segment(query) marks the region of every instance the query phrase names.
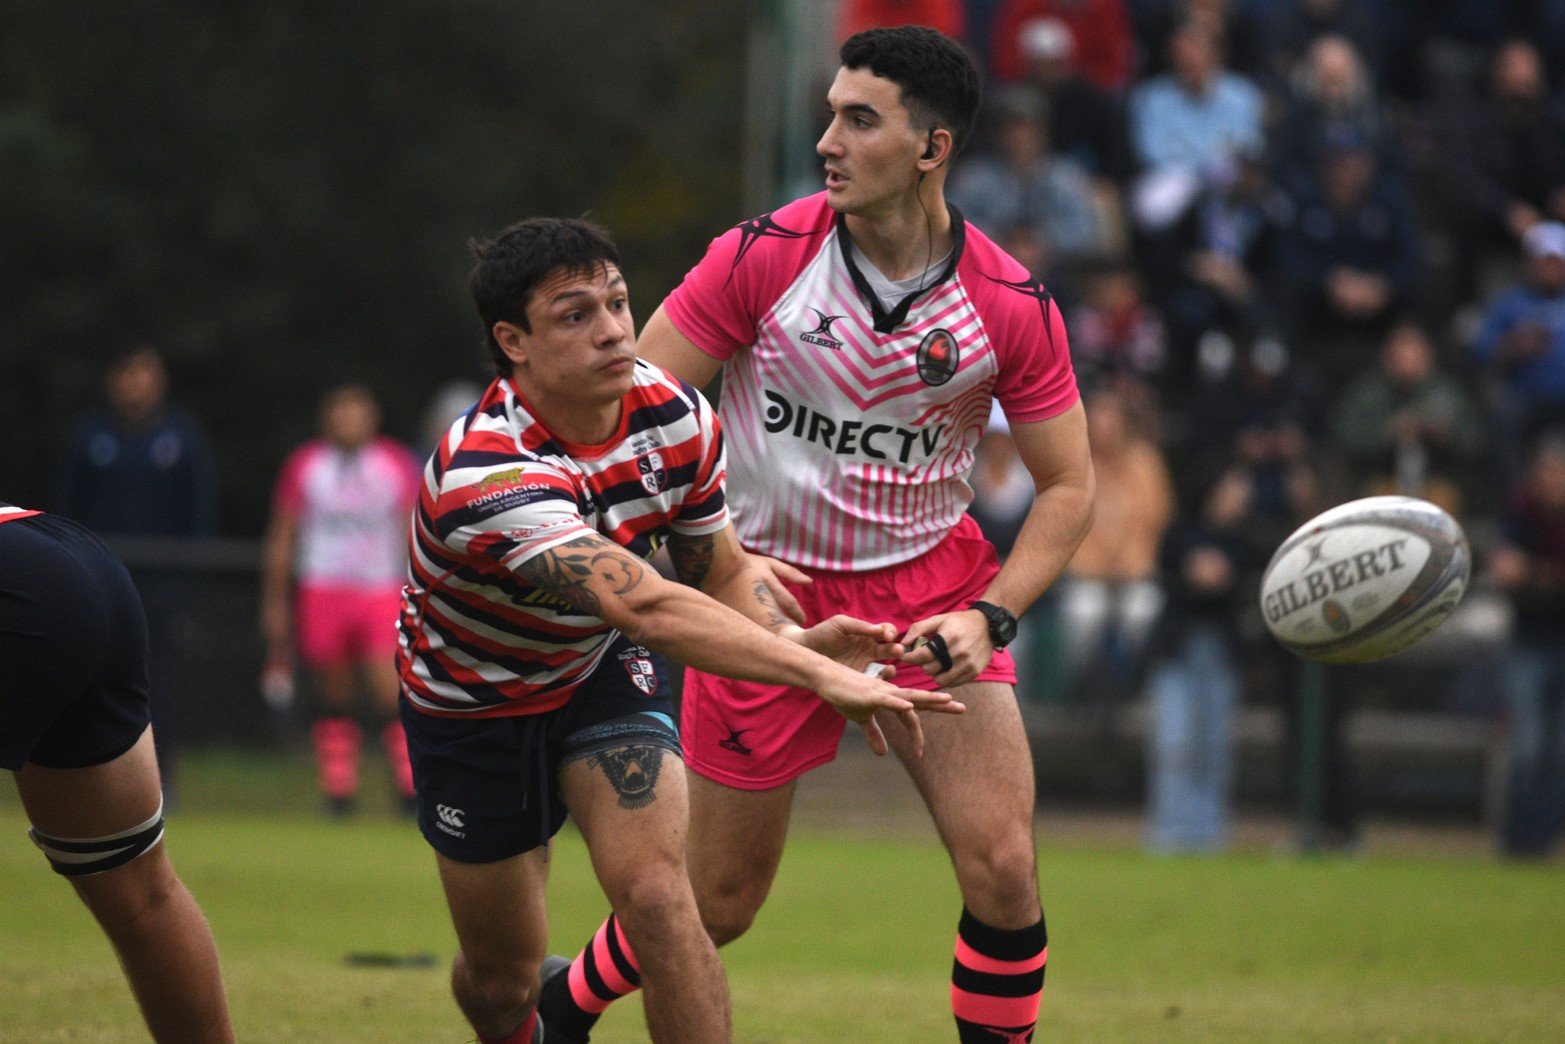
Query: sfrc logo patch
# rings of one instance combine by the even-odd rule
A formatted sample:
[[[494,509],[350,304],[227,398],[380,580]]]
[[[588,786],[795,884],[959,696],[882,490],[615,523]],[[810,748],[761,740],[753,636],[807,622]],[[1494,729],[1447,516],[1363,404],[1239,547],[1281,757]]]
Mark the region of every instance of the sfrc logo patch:
[[[948,382],[957,371],[959,359],[959,347],[953,335],[943,328],[930,332],[919,345],[916,357],[917,371],[921,380],[928,386],[937,387]]]
[[[626,670],[632,682],[644,695],[652,696],[657,692],[658,682],[655,666],[650,659],[639,657],[623,660]]]
[[[638,458],[637,465],[642,484],[649,494],[659,494],[666,486],[669,478],[661,455],[655,450]]]

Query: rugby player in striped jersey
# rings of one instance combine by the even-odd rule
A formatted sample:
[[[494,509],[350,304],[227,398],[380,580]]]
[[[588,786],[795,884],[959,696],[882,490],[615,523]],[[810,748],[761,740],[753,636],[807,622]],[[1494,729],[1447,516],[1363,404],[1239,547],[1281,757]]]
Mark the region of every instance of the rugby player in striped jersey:
[[[635,956],[627,970],[646,990],[646,1019],[654,1041],[723,1042],[730,1034],[727,985],[713,945],[700,921],[685,866],[687,784],[662,653],[726,676],[804,688],[862,727],[876,751],[888,750],[876,712],[896,717],[913,748],[923,745],[917,710],[963,711],[946,693],[896,687],[870,664],[902,655],[892,627],[837,615],[807,630],[789,622],[732,530],[725,501],[723,441],[715,413],[694,388],[635,357],[635,330],[615,248],[602,230],[581,221],[530,218],[477,247],[471,286],[499,375],[435,450],[427,465],[411,528],[409,574],[400,617],[399,671],[421,831],[433,848],[461,947],[452,968],[455,999],[483,1042],[550,1040],[535,1011],[546,936],[545,895],[549,840],[569,813],[581,830],[616,918],[605,947]],[[664,579],[645,559],[665,546],[680,584]]]

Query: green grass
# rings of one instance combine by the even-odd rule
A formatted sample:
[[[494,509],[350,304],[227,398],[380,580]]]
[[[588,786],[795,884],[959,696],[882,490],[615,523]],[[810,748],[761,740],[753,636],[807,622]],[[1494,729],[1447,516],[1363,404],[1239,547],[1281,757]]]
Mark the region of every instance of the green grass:
[[[1045,842],[1040,858],[1053,943],[1040,1041],[1531,1041],[1564,1039],[1565,909],[1556,868],[1448,858],[1283,859],[1250,854],[1208,859],[1151,857],[1122,846],[1076,841],[1062,848]],[[445,971],[455,944],[427,848],[410,825],[374,811],[346,824],[316,819],[306,765],[227,755],[198,759],[186,773],[184,809],[170,821],[169,848],[217,933],[239,1038],[243,1041],[462,1041],[472,1039],[448,994]],[[925,840],[854,837],[806,826],[796,830],[770,902],[751,934],[724,952],[734,996],[737,1039],[749,1042],[939,1042],[954,1039],[945,999],[957,900],[944,853]],[[79,904],[23,837],[25,825],[9,787],[0,792],[0,944],[0,1042],[144,1040],[112,954]],[[558,845],[549,889],[556,951],[584,942],[605,909],[578,836],[567,828]],[[365,969],[346,966],[344,955],[359,950],[438,954],[435,969]],[[612,1008],[594,1039],[605,1044],[646,1040],[635,1001]]]

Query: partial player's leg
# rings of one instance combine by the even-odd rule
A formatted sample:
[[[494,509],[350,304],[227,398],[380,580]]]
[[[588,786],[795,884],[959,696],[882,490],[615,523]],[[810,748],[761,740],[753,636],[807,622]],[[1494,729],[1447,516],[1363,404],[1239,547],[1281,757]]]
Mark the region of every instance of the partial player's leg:
[[[690,877],[705,929],[719,947],[735,940],[748,930],[765,901],[778,871],[785,845],[796,780],[768,790],[754,791],[730,787],[693,774],[689,776],[691,815],[688,852]]]
[[[452,970],[452,987],[457,1003],[484,1043],[531,1044],[535,1034],[539,969],[546,948],[547,922],[545,903],[548,864],[546,845],[497,862],[463,863],[436,852],[440,875],[460,945]]]
[[[214,939],[201,911],[176,874],[162,843],[161,792],[150,728],[126,753],[107,763],[85,768],[49,768],[29,763],[16,773],[17,786],[37,841],[58,871],[67,876],[114,946],[153,1038],[161,1042],[221,1042],[233,1040]]]
[[[387,624],[399,614],[401,591],[399,584],[384,590],[367,590],[360,593],[355,613],[357,619],[354,642],[363,682],[366,686],[380,738],[390,770],[393,784],[404,812],[412,812],[414,789],[405,733],[398,716],[399,680],[396,663],[397,639],[395,630]]]
[[[926,803],[953,861],[965,907],[959,924],[951,1001],[961,1041],[1030,1040],[1039,1008],[1047,955],[1047,937],[1038,894],[1033,818],[1035,785],[1031,756],[1012,686],[989,681],[952,688],[952,694],[968,707],[963,716],[924,715],[925,754],[913,759],[904,730],[887,718],[881,724]]]
[[[579,735],[559,774],[566,803],[583,832],[597,874],[623,936],[601,936],[607,961],[599,963],[600,974],[614,974],[615,958],[624,959],[641,978],[649,1033],[658,1042],[720,1042],[730,1039],[731,1023],[726,980],[713,944],[702,927],[686,866],[686,842],[690,800],[673,725],[663,715],[636,715],[640,719],[661,719],[667,725],[628,736],[622,726],[631,720],[605,723],[597,737]]]
[[[740,791],[686,772],[690,809],[687,853],[689,877],[704,929],[718,947],[734,940],[747,930],[768,894],[782,857],[795,782],[765,791]],[[599,928],[591,942],[545,988],[541,1006],[551,1033],[558,1025],[569,1042],[588,1041],[591,1028],[609,1004],[641,988],[640,969],[616,916],[611,915]]]
[[[352,715],[357,683],[351,612],[351,594],[333,588],[301,584],[296,593],[295,642],[301,659],[310,672],[321,703],[310,732],[317,763],[318,783],[328,811],[336,816],[351,813],[359,786],[359,770],[362,730]]]

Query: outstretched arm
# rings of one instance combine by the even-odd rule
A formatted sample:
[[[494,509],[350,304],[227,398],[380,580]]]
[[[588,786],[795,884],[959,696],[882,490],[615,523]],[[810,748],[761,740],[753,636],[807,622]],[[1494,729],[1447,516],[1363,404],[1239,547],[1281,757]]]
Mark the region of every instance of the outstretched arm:
[[[1045,421],[1011,426],[1019,455],[1033,477],[1037,494],[1010,555],[981,598],[1020,616],[1056,581],[1090,528],[1095,487],[1083,407],[1079,401],[1068,410]],[[927,618],[914,624],[903,638],[911,646],[918,643],[903,659],[907,663],[923,667],[942,686],[954,687],[972,681],[987,665],[994,652],[984,615],[976,610],[963,610]],[[937,633],[944,637],[953,666],[943,671],[933,650],[919,641]]]
[[[526,560],[515,568],[521,577],[561,598],[584,613],[598,617],[636,641],[697,669],[738,679],[807,688],[818,693],[851,720],[861,723],[877,753],[886,753],[886,742],[872,721],[875,710],[886,709],[910,719],[918,740],[915,708],[961,712],[947,694],[902,689],[827,658],[775,634],[743,614],[690,587],[664,580],[641,559],[597,534],[585,534]],[[683,569],[700,569],[700,555],[685,550]]]

